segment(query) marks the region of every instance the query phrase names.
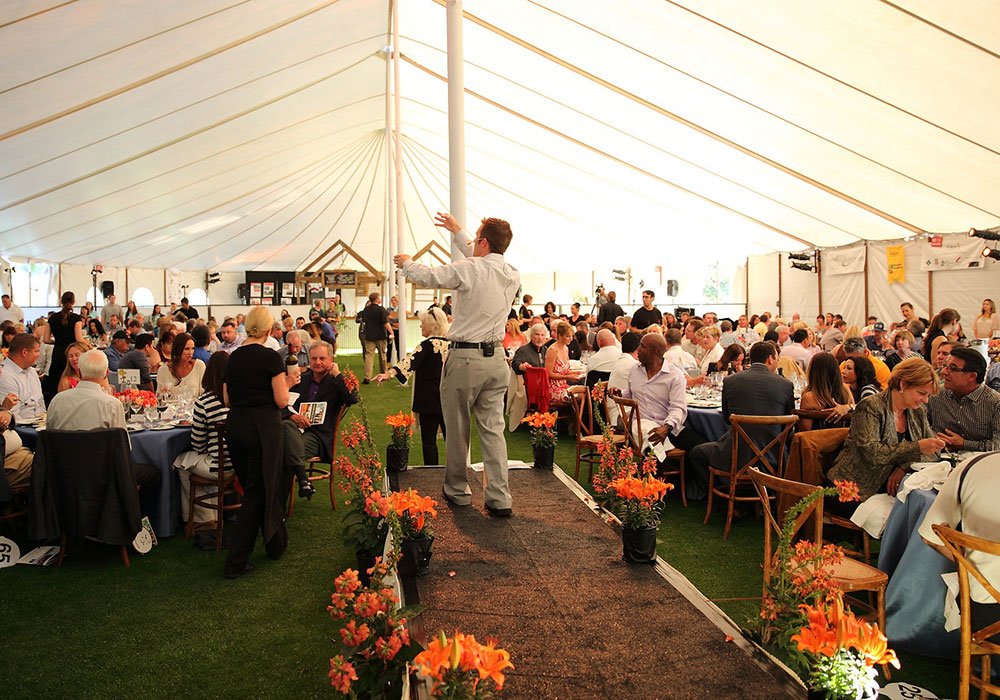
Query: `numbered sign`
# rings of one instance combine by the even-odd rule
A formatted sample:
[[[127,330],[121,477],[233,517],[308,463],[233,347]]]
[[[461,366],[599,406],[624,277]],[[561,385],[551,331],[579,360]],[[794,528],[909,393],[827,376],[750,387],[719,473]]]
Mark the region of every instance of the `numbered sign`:
[[[0,569],[14,566],[20,558],[21,554],[18,545],[13,541],[5,537],[0,537]]]

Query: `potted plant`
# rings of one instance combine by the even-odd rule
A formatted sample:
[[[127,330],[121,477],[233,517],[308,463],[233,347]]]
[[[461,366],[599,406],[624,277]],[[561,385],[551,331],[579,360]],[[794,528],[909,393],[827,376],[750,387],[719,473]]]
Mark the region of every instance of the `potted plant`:
[[[340,632],[340,653],[330,658],[329,682],[343,697],[379,700],[398,700],[402,693],[403,678],[408,663],[416,657],[420,647],[410,636],[409,619],[418,611],[413,607],[397,608],[398,599],[393,589],[382,584],[391,569],[389,564],[379,561],[370,569],[371,586],[364,586],[357,570],[351,569],[344,571],[335,581],[328,612],[334,619],[342,621]]]
[[[814,605],[802,605],[802,611],[808,620],[791,639],[795,644],[803,665],[809,669],[806,681],[812,697],[830,700],[852,700],[873,699],[878,696],[879,684],[875,666],[890,664],[898,668],[899,662],[893,650],[888,648],[886,638],[877,625],[859,619],[844,607],[842,593],[838,592]]]
[[[437,516],[436,503],[432,498],[421,495],[412,488],[404,492],[392,492],[385,500],[385,507],[395,542],[399,542],[401,553],[398,568],[399,575],[410,578],[428,573],[434,538],[429,520]]]
[[[623,559],[627,562],[631,563],[654,564],[656,557],[656,537],[666,495],[673,486],[658,479],[650,473],[641,477],[629,476],[612,480],[607,484],[607,492],[614,495],[611,509],[622,522]]]
[[[450,639],[443,631],[428,643],[426,650],[419,653],[414,660],[413,665],[421,676],[430,681],[430,693],[432,698],[444,700],[486,700],[502,690],[505,680],[504,671],[514,668],[508,652],[495,646],[495,642],[479,643],[474,636],[456,632]]]
[[[409,449],[413,430],[414,419],[412,414],[400,412],[386,417],[385,422],[392,430],[390,441],[386,448],[386,466],[389,471],[403,472],[407,469]]]
[[[530,441],[533,447],[534,459],[534,468],[553,470],[555,449],[557,438],[555,427],[558,414],[550,412],[537,412],[523,418],[521,422],[529,425],[531,429],[530,434]]]
[[[383,550],[388,527],[386,523],[381,490],[385,475],[385,471],[377,454],[366,423],[366,414],[362,409],[362,420],[353,419],[341,439],[343,443],[354,455],[354,462],[347,455],[336,458],[333,465],[334,471],[341,476],[339,482],[341,491],[346,494],[346,505],[353,506],[345,517],[343,534],[345,543],[354,547],[361,577],[365,579],[367,569],[371,567],[374,560]]]

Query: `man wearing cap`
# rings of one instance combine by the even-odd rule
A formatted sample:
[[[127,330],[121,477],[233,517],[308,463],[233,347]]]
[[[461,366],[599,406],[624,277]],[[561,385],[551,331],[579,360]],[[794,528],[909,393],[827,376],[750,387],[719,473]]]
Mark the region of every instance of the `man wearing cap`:
[[[844,341],[843,346],[843,351],[847,358],[856,357],[867,357],[871,362],[875,370],[876,378],[882,390],[887,389],[891,372],[885,362],[871,354],[867,348],[863,338],[853,337]],[[846,361],[840,365],[842,371]]]
[[[125,353],[118,364],[118,369],[137,369],[140,373],[140,383],[138,389],[153,390],[151,375],[155,374],[159,367],[160,361],[159,353],[153,346],[154,337],[146,332],[136,336],[135,348]]]
[[[467,257],[450,264],[431,268],[414,262],[408,254],[395,255],[394,261],[405,277],[424,287],[449,289],[454,291],[453,322],[449,331],[450,350],[442,371],[441,392],[443,416],[447,427],[444,496],[453,506],[471,505],[471,492],[467,476],[471,414],[475,412],[484,463],[485,507],[491,517],[511,517],[512,501],[508,480],[507,447],[504,434],[504,401],[510,373],[500,341],[504,335],[510,300],[514,298],[520,283],[520,274],[503,256],[513,237],[507,221],[493,218],[483,219],[474,239],[470,239],[456,218],[449,213],[437,213],[435,224],[452,232],[455,241]]]
[[[120,330],[114,333],[109,347],[104,350],[108,358],[109,371],[115,373],[118,371],[122,359],[129,348],[128,335],[126,331]]]
[[[871,325],[871,334],[864,336],[865,343],[869,351],[874,352],[883,352],[891,348],[887,335],[884,322],[876,321]]]

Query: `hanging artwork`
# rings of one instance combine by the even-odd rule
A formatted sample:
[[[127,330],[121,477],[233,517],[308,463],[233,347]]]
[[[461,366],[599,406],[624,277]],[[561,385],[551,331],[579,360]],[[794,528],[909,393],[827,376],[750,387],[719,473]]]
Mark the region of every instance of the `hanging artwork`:
[[[897,246],[888,246],[886,249],[888,276],[888,284],[905,283],[905,247],[901,245]]]
[[[828,250],[823,251],[823,272],[829,275],[839,275],[859,273],[864,272],[866,259],[866,245],[861,245],[848,248]]]
[[[979,269],[983,267],[985,260],[981,252],[984,246],[984,240],[977,238],[973,238],[963,235],[934,237],[921,244],[921,268],[925,271],[931,271],[965,269]]]

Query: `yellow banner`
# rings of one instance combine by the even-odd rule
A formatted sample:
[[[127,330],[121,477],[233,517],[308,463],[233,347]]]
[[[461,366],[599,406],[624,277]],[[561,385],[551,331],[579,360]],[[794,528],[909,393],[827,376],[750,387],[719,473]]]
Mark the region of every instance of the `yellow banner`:
[[[905,283],[905,267],[904,246],[890,246],[886,248],[888,275],[888,283]]]

